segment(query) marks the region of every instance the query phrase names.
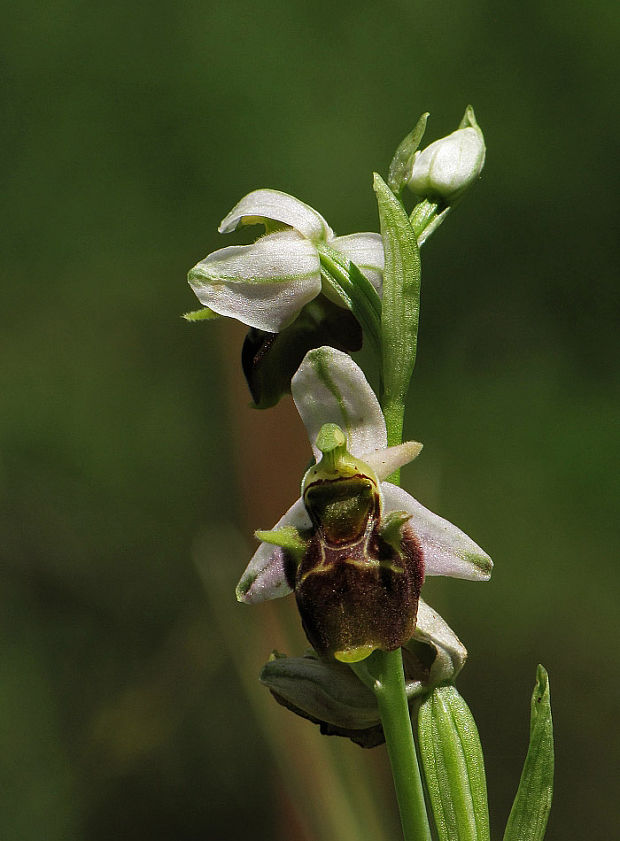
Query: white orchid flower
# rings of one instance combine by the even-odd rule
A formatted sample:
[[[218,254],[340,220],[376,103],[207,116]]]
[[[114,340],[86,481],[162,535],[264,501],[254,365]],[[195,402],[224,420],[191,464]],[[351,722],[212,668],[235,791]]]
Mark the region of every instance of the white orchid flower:
[[[263,223],[268,232],[251,245],[231,246],[217,250],[198,263],[189,273],[188,280],[200,303],[217,314],[234,318],[249,326],[276,334],[293,322],[302,308],[323,290],[320,253],[322,249],[332,249],[346,262],[353,261],[380,294],[384,259],[381,236],[376,233],[360,233],[337,237],[320,213],[294,197],[276,190],[260,189],[247,194],[222,221],[219,227],[220,233],[229,233],[244,225]]]
[[[292,381],[292,395],[305,426],[318,464],[309,470],[302,485],[302,496],[282,517],[271,532],[256,532],[263,541],[251,560],[237,587],[237,597],[241,602],[252,603],[285,595],[295,589],[306,631],[313,646],[322,654],[331,648],[309,634],[310,621],[302,613],[299,569],[306,588],[308,572],[298,562],[296,572],[291,557],[307,550],[306,536],[315,534],[319,517],[332,516],[326,535],[335,544],[342,543],[341,528],[352,528],[367,548],[370,535],[382,535],[390,546],[397,546],[397,553],[369,559],[355,556],[351,541],[347,545],[347,564],[367,571],[373,564],[383,570],[408,571],[409,578],[402,584],[404,601],[408,601],[408,617],[400,617],[395,600],[386,607],[398,627],[390,639],[378,632],[366,641],[330,651],[339,659],[354,662],[378,647],[396,648],[412,636],[419,592],[425,575],[442,575],[482,581],[490,577],[492,562],[488,555],[458,528],[427,509],[401,488],[385,481],[394,471],[410,461],[420,452],[422,446],[414,441],[388,448],[385,421],[377,399],[361,370],[348,355],[329,347],[323,347],[308,352]],[[322,488],[336,487],[336,482],[358,482],[345,501],[345,506],[317,497]],[[333,474],[330,459],[335,453],[340,460]],[[325,550],[323,546],[323,565],[325,569]],[[380,609],[375,600],[374,612]]]

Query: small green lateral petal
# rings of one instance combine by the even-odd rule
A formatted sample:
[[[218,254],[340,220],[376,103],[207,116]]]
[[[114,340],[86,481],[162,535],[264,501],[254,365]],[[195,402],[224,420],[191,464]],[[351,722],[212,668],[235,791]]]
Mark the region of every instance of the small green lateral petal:
[[[215,320],[221,316],[207,307],[203,307],[202,309],[194,311],[188,312],[182,315],[182,318],[191,323],[207,320]]]
[[[255,537],[259,540],[268,544],[278,546],[289,551],[295,555],[303,554],[307,546],[307,541],[294,526],[286,526],[282,528],[268,531],[256,530]]]
[[[402,527],[411,519],[411,515],[404,511],[393,511],[381,520],[380,533],[381,537],[398,552],[400,552],[402,539]]]
[[[531,703],[530,742],[518,789],[508,821],[503,841],[540,841],[544,838],[553,795],[554,755],[553,730],[548,675],[543,666],[539,664]]]

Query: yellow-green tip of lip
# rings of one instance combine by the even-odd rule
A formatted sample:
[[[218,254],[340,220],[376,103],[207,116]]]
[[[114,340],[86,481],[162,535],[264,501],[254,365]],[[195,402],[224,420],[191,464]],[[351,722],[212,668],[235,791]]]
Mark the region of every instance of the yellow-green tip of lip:
[[[339,448],[343,447],[346,443],[346,437],[340,427],[333,423],[323,424],[319,432],[316,443],[317,448],[325,455]]]
[[[367,644],[358,647],[335,652],[334,656],[338,661],[349,664],[350,663],[356,663],[366,659],[375,650],[376,646],[372,644]]]

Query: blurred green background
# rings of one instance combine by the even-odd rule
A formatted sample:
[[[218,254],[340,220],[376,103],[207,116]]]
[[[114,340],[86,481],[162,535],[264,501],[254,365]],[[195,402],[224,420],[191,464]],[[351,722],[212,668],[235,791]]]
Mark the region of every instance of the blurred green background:
[[[290,191],[321,211],[338,233],[378,229],[370,172],[386,171],[390,155],[423,110],[431,111],[426,143],[456,128],[467,102],[473,103],[489,149],[482,180],[424,250],[421,336],[406,432],[426,444],[421,460],[404,472],[404,482],[425,504],[457,523],[489,550],[497,565],[490,585],[433,579],[424,592],[466,643],[471,658],[458,684],[477,718],[486,755],[494,835],[500,839],[526,749],[530,692],[539,660],[549,669],[557,740],[556,794],[547,839],[610,839],[617,834],[619,670],[617,532],[618,469],[617,211],[618,65],[620,18],[615,0],[496,2],[490,0],[265,2],[92,3],[87,0],[24,1],[3,9],[3,280],[0,445],[2,583],[0,713],[0,837],[5,841],[136,841],[304,837],[259,708],[258,667],[275,643],[262,629],[280,611],[236,606],[230,589],[247,561],[257,517],[279,517],[283,500],[292,500],[308,455],[302,429],[285,407],[261,418],[263,434],[248,438],[252,418],[236,367],[243,332],[222,323],[188,326],[178,316],[196,303],[184,280],[187,269],[222,243],[216,224],[242,195],[263,185]],[[381,753],[351,749],[360,769],[383,762]],[[298,736],[316,750],[324,739],[302,721]],[[282,474],[258,470],[271,456],[284,463]],[[294,718],[274,705],[276,722]]]

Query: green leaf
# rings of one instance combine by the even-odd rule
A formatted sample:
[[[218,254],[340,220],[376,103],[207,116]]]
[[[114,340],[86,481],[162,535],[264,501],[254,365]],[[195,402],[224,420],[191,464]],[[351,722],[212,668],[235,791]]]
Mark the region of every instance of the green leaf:
[[[416,234],[418,245],[420,248],[432,234],[443,222],[451,210],[450,206],[446,206],[437,202],[431,201],[427,199],[422,199],[413,209],[409,217],[412,226]]]
[[[440,841],[489,841],[489,820],[483,755],[475,722],[467,705],[453,685],[443,685],[435,688],[431,694],[421,705],[418,718],[418,732],[421,759],[438,835]]]
[[[404,403],[415,362],[417,342],[420,302],[421,265],[417,239],[404,207],[380,176],[375,173],[374,186],[377,198],[385,258],[381,323],[382,345],[383,406],[388,430],[388,444],[398,444],[402,439],[402,415],[404,411]]]
[[[392,191],[399,197],[406,183],[412,169],[414,156],[424,134],[429,113],[427,112],[421,115],[415,127],[403,140],[398,147],[391,162],[389,167],[387,183]]]
[[[189,322],[197,322],[205,320],[214,320],[221,317],[220,315],[209,308],[205,306],[199,310],[188,312],[182,315],[182,318]]]
[[[536,681],[531,701],[530,737],[529,746],[516,796],[508,820],[503,841],[543,841],[552,800],[553,788],[554,758],[553,732],[548,675],[543,666],[539,665],[537,670]]]

